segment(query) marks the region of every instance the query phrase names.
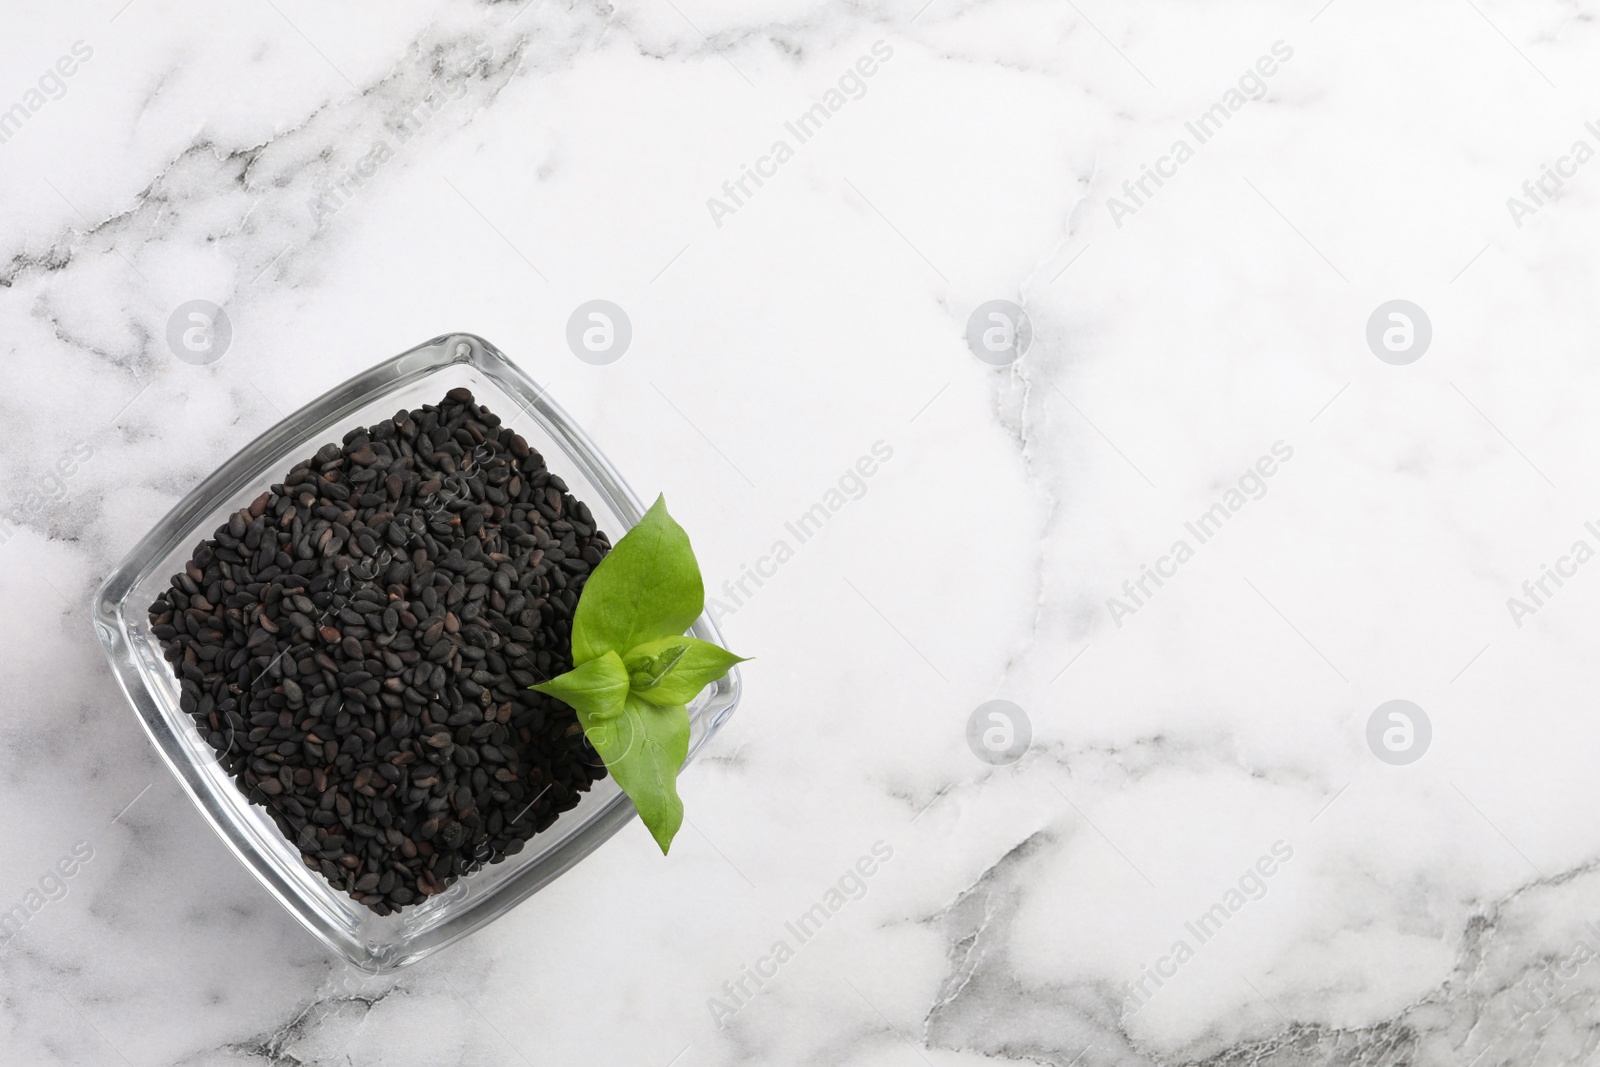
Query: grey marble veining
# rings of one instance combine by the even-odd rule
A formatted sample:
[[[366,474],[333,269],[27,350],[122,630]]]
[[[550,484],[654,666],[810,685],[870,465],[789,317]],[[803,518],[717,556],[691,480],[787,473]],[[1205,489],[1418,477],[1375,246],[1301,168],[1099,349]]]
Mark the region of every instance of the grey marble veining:
[[[1600,974],[1600,788],[1592,640],[1600,615],[1593,233],[1600,220],[1595,12],[1575,3],[954,3],[407,1],[365,11],[278,0],[219,7],[178,0],[113,2],[16,14],[0,48],[0,426],[0,921],[0,1062],[22,1064],[936,1064],[1580,1064],[1594,1062]],[[690,820],[667,861],[635,826],[492,928],[397,976],[372,980],[337,964],[228,856],[158,763],[103,664],[85,605],[107,570],[199,477],[285,414],[376,360],[457,328],[485,335],[551,389],[643,494],[665,491],[694,537],[731,646],[750,656],[744,706],[682,783]],[[968,348],[969,317],[994,299],[1026,308],[1034,339],[1021,360],[995,367]],[[633,345],[606,367],[568,351],[567,318],[595,297],[627,310]],[[1022,708],[1032,734],[1019,761],[994,766],[968,748],[968,717],[997,698]],[[182,362],[167,340],[175,308],[200,299],[225,308],[233,339],[214,363]],[[1414,763],[1379,758],[1368,720],[1396,698],[1424,709],[1432,736]],[[1368,319],[1394,299],[1423,309],[1432,339],[1414,363],[1369,345]]]

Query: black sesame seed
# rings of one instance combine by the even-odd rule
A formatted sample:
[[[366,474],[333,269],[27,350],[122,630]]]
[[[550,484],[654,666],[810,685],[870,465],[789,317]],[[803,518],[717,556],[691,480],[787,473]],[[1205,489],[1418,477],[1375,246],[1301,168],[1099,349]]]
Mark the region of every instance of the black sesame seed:
[[[218,528],[148,609],[152,629],[180,681],[180,703],[246,797],[263,806],[312,869],[380,915],[439,893],[463,874],[519,853],[530,835],[547,828],[605,773],[566,705],[524,688],[570,668],[570,619],[582,583],[610,548],[587,506],[573,498],[539,455],[461,388],[438,403],[402,413],[324,446]]]

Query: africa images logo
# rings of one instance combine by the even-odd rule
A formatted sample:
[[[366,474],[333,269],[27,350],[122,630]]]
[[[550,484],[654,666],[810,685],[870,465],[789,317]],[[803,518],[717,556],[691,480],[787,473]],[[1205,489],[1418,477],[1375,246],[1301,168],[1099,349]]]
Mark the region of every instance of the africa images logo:
[[[1269,55],[1263,55],[1237,79],[1236,85],[1226,90],[1222,97],[1193,120],[1185,122],[1184,129],[1194,143],[1184,137],[1176,138],[1167,153],[1157,158],[1154,164],[1141,164],[1141,175],[1122,183],[1123,198],[1112,195],[1105,201],[1112,220],[1119,229],[1126,218],[1135,214],[1150,201],[1166,181],[1176,177],[1180,166],[1194,158],[1198,147],[1213,139],[1231,119],[1251,101],[1259,101],[1268,94],[1267,80],[1294,56],[1294,49],[1281,39],[1272,44]]]
[[[1139,575],[1122,582],[1122,598],[1115,595],[1107,598],[1106,606],[1112,620],[1119,629],[1124,625],[1124,620],[1138,613],[1168,581],[1178,576],[1180,567],[1194,557],[1198,548],[1213,539],[1231,519],[1253,501],[1258,501],[1267,495],[1269,479],[1294,456],[1294,448],[1280,439],[1237,479],[1237,485],[1226,488],[1221,497],[1195,519],[1184,523],[1185,536],[1176,537],[1168,552],[1155,560],[1154,565],[1142,564]]]
[[[30,87],[19,100],[8,108],[0,109],[0,145],[7,143],[38,113],[51,102],[62,99],[68,92],[68,80],[94,57],[94,48],[80,39],[71,46],[70,53],[60,57],[36,79],[36,87]]]
[[[849,101],[862,99],[868,92],[867,79],[875,75],[894,55],[893,46],[879,39],[870,48],[870,55],[862,55],[837,78],[836,84],[825,91],[820,99],[793,120],[784,122],[785,137],[776,137],[766,153],[756,159],[754,165],[741,164],[741,172],[737,177],[723,181],[721,188],[722,197],[707,197],[706,206],[715,226],[721,229],[724,218],[738,212],[768,180],[776,177],[781,166],[795,157],[797,148],[814,138],[833,116],[843,110]]]

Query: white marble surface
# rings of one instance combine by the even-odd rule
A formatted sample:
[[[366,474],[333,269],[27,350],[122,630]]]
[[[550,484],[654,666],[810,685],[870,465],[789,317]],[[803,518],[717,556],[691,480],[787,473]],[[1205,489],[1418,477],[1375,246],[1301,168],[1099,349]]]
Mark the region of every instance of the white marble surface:
[[[1,447],[0,904],[30,918],[0,949],[0,1060],[7,1064],[932,1064],[1571,1064],[1596,1062],[1600,927],[1599,565],[1582,566],[1518,625],[1506,603],[1600,520],[1594,249],[1600,164],[1560,163],[1600,113],[1596,8],[1573,0],[1093,2],[623,2],[407,0],[361,8],[290,0],[14,5],[0,43],[0,122],[20,102],[0,154]],[[454,328],[482,333],[549,385],[644,494],[664,490],[695,538],[712,587],[739,578],[879,440],[894,456],[723,623],[732,646],[751,655],[744,708],[683,782],[691,824],[666,862],[637,825],[493,928],[391,979],[364,981],[333,961],[228,855],[160,766],[104,666],[84,605],[106,571],[200,476],[281,416],[375,360]],[[1108,605],[1280,440],[1293,456],[1131,616]],[[728,1020],[708,1008],[879,841],[894,855]],[[729,215],[706,206],[878,42],[893,55]],[[990,368],[963,341],[971,309],[994,298],[1025,305],[1037,337],[1021,362]],[[623,305],[636,333],[621,361],[590,367],[564,346],[567,315],[593,296]],[[1027,710],[1034,743],[1018,764],[991,768],[963,740],[969,712],[999,697]],[[1391,697],[1422,705],[1435,734],[1420,762],[1390,767],[1367,749],[1367,717]],[[233,344],[209,367],[180,363],[165,343],[168,315],[193,298],[226,306]],[[1395,297],[1424,307],[1435,334],[1421,361],[1392,367],[1366,347],[1367,316]],[[1185,130],[1278,43],[1293,51],[1204,145]],[[1506,201],[1558,164],[1574,175],[1530,215]],[[1173,175],[1126,214],[1109,204],[1147,163]],[[1136,1011],[1124,988],[1149,966],[1173,974]],[[1186,927],[1216,903],[1238,906],[1204,944]],[[78,42],[93,55],[59,83],[46,75]],[[1257,884],[1247,873],[1277,844],[1293,855]],[[370,175],[312,206],[365,157]]]

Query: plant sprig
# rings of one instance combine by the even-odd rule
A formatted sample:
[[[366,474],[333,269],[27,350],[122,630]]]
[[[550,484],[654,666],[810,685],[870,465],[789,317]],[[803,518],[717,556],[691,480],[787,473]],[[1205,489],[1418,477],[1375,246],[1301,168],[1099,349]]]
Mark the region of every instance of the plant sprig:
[[[558,699],[575,709],[585,734],[618,784],[629,797],[665,855],[683,820],[683,807],[675,782],[689,751],[690,725],[686,705],[709,684],[719,679],[744,658],[685,633],[704,610],[704,590],[700,570],[686,533],[667,512],[664,497],[659,497],[637,525],[622,537],[589,576],[575,610],[572,634],[573,670],[530,688]]]

